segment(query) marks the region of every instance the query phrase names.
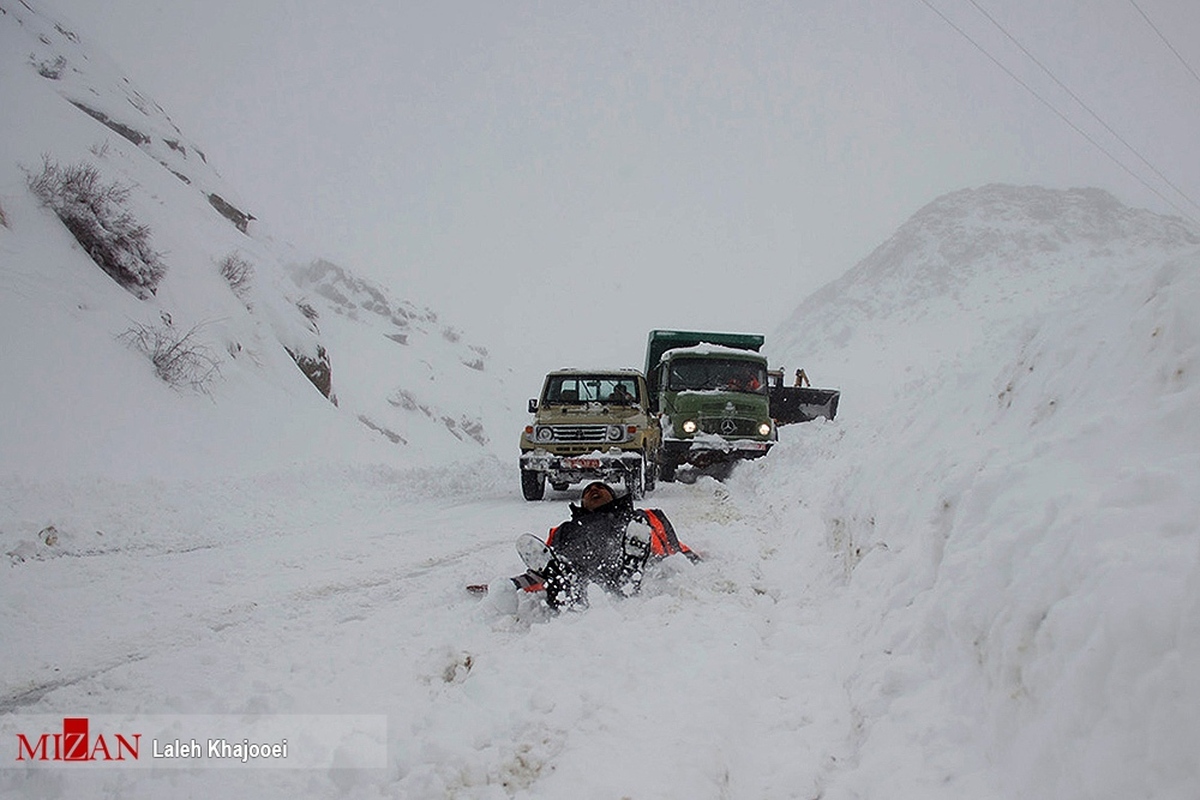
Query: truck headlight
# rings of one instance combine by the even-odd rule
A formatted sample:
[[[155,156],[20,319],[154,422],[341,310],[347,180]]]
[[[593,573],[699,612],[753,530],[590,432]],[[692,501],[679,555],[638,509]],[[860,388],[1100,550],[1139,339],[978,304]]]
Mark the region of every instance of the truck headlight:
[[[607,429],[607,437],[609,441],[618,442],[624,438],[624,430],[622,426],[614,424],[615,425],[609,425]]]
[[[696,432],[698,428],[697,423],[693,420],[685,420],[681,426],[683,431],[688,434],[692,434]]]
[[[764,436],[768,436],[771,431],[771,426],[769,422],[764,422],[759,425],[758,430],[760,435]]]
[[[536,428],[535,436],[537,441],[542,443],[546,443],[553,440],[553,429],[547,426],[545,426]]]

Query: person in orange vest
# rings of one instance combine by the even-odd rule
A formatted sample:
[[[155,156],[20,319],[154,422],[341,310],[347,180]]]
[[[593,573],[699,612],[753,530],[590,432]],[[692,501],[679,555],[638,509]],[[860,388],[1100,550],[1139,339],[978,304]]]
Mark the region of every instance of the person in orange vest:
[[[634,509],[630,495],[619,496],[606,482],[596,481],[585,486],[578,506],[571,503],[571,518],[551,529],[544,545],[531,536],[523,537],[533,548],[517,546],[530,569],[510,580],[517,589],[529,592],[545,591],[547,604],[552,608],[586,606],[586,585],[592,582],[615,594],[629,596],[639,591],[646,562],[650,557],[663,558],[680,552],[695,562],[699,557],[680,541],[665,514],[658,509]]]

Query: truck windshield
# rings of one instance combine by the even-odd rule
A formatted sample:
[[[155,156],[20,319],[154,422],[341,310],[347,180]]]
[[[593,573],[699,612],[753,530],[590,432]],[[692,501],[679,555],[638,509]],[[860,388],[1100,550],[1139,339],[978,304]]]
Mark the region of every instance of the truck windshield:
[[[711,390],[755,393],[762,394],[766,392],[766,374],[763,365],[737,359],[681,358],[671,361],[668,389],[676,391],[685,390]]]
[[[594,402],[616,405],[635,405],[639,402],[637,381],[633,378],[617,376],[549,376],[542,401],[547,404],[557,404],[576,405]]]

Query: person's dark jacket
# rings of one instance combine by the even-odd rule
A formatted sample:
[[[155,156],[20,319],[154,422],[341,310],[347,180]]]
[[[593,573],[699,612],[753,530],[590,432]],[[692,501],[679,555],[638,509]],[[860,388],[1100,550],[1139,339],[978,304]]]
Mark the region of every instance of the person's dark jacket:
[[[571,505],[571,519],[550,530],[546,542],[565,563],[573,584],[590,580],[602,583],[606,588],[621,591],[622,550],[624,533],[631,520],[640,519],[651,527],[650,557],[662,558],[681,553],[694,562],[700,557],[679,540],[671,523],[664,512],[658,509],[633,509],[631,498],[627,494],[591,512],[579,506]],[[528,570],[510,579],[517,589],[527,592],[548,591],[545,574]]]
[[[622,564],[622,549],[624,532],[635,515],[631,498],[626,494],[592,511],[571,504],[571,520],[564,522],[550,532],[546,543],[554,549],[556,556],[569,562],[583,581],[593,581],[610,587],[617,585]]]

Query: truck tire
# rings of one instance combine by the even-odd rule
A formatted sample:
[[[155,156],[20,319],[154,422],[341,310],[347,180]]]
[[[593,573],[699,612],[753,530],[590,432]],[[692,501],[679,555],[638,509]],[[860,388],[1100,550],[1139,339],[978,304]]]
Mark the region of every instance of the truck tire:
[[[524,499],[528,501],[538,501],[543,499],[545,491],[545,479],[543,473],[535,470],[531,470],[521,469],[521,486]]]
[[[664,482],[670,483],[675,481],[677,465],[666,456],[664,456],[659,468],[658,478]]]

